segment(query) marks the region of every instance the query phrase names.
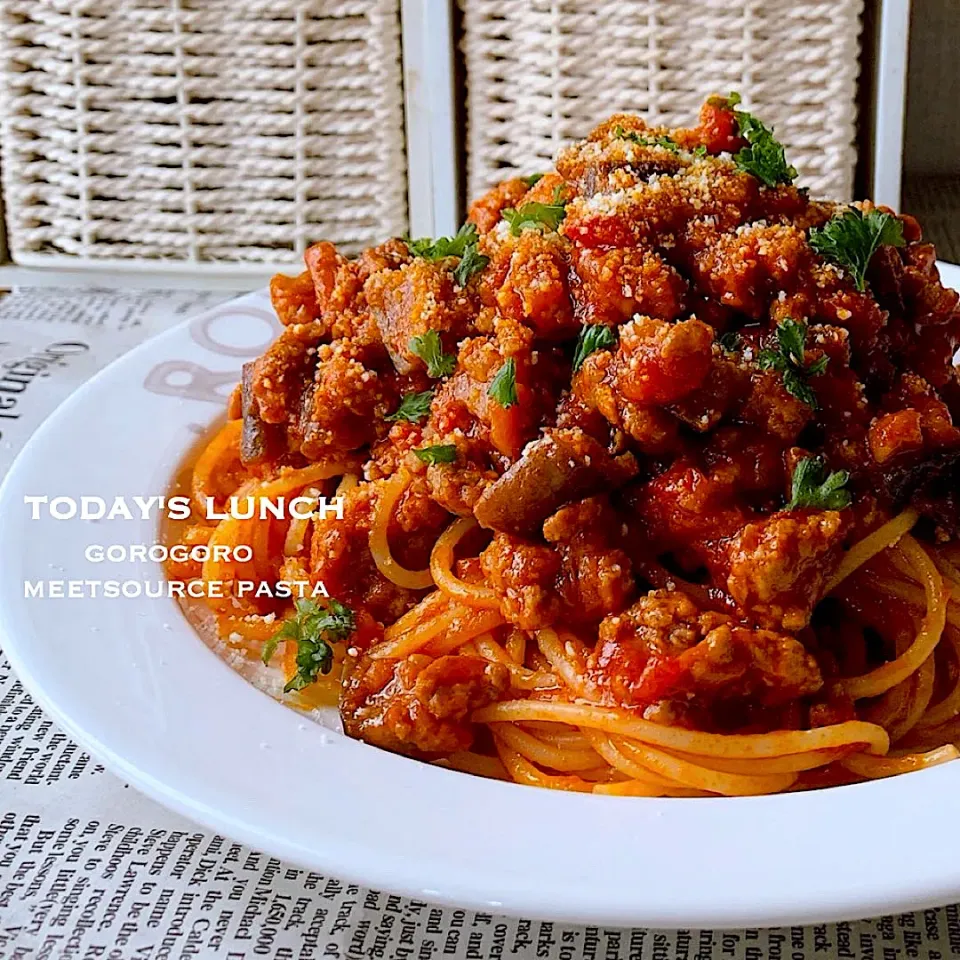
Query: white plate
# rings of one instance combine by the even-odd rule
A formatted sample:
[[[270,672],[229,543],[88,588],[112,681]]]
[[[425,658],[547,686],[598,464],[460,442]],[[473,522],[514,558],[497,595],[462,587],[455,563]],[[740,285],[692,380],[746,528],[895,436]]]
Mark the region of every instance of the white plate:
[[[259,353],[272,334],[267,297],[257,293],[178,327],[119,360],[76,393],[41,427],[14,465],[0,492],[0,640],[25,685],[61,726],[126,781],[192,819],[281,858],[375,888],[482,910],[597,924],[671,927],[773,925],[857,917],[960,900],[960,843],[956,832],[960,762],[880,782],[786,796],[688,800],[602,797],[540,790],[472,777],[391,755],[320,728],[246,683],[196,637],[172,600],[24,599],[23,580],[107,578],[161,580],[160,566],[127,564],[101,570],[83,558],[89,543],[151,543],[158,537],[155,522],[30,519],[24,495],[129,497],[164,493],[186,449],[223,409],[214,392],[205,400],[180,396],[185,380],[198,392],[234,380],[243,360]],[[960,270],[950,268],[944,277],[956,284]]]

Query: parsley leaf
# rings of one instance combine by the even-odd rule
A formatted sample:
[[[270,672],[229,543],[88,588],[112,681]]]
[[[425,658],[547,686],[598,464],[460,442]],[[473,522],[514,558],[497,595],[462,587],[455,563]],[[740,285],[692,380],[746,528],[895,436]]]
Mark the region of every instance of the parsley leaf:
[[[702,158],[707,156],[707,147],[701,144],[695,148],[692,152],[694,156],[698,158]]]
[[[453,355],[444,353],[439,335],[436,330],[429,330],[423,334],[410,339],[408,346],[411,352],[419,358],[426,364],[428,376],[435,379],[447,376],[452,373],[456,365],[456,359]]]
[[[612,347],[617,343],[617,337],[615,331],[611,328],[602,324],[591,325],[587,324],[581,327],[574,354],[572,370],[575,374],[581,367],[588,356],[597,350]]]
[[[823,257],[849,270],[855,281],[858,290],[864,291],[866,283],[866,273],[873,255],[880,245],[904,246],[904,240],[901,221],[890,214],[874,209],[865,215],[857,208],[852,207],[834,217],[821,228],[811,229],[809,238],[810,246]]]
[[[454,237],[426,238],[405,241],[412,255],[431,261],[435,261],[448,257],[462,257],[468,246],[476,244],[479,239],[475,225],[470,221],[462,225]]]
[[[740,134],[747,140],[749,145],[743,148],[733,158],[738,167],[754,176],[770,188],[780,184],[790,184],[798,175],[796,168],[786,162],[784,147],[773,135],[773,131],[752,114],[734,109],[733,113],[738,123]],[[728,98],[715,98],[709,101],[715,105],[733,108],[741,102],[740,94],[732,91]]]
[[[319,673],[328,674],[333,666],[333,651],[331,643],[345,639],[355,628],[355,620],[352,610],[335,600],[328,600],[326,607],[321,607],[314,600],[301,598],[295,601],[295,613],[284,621],[280,628],[264,645],[261,658],[265,664],[269,664],[281,640],[293,640],[297,645],[296,661],[297,671],[284,687],[284,693],[300,690],[317,680]]]
[[[510,357],[501,366],[492,380],[486,394],[493,399],[502,407],[506,409],[518,403],[516,384],[516,366],[514,358]]]
[[[502,216],[510,225],[510,231],[515,236],[519,236],[523,229],[530,228],[541,230],[545,227],[549,230],[556,231],[566,214],[564,202],[561,201],[562,187],[558,185],[554,192],[553,203],[549,204],[534,202],[524,204],[517,209],[511,208],[505,208],[502,212]]]
[[[459,286],[464,287],[471,276],[484,268],[489,262],[489,258],[476,252],[479,238],[475,224],[466,221],[460,228],[454,237],[441,237],[435,240],[431,238],[409,239],[405,241],[412,255],[430,261],[436,261],[452,257],[462,258],[453,272],[454,278]]]
[[[457,451],[455,445],[436,445],[414,450],[414,454],[423,462],[429,464],[438,464],[451,463],[455,462]]]
[[[467,246],[459,263],[453,272],[455,282],[461,287],[465,287],[470,277],[484,269],[489,262],[489,257],[478,253],[476,242]]]
[[[626,131],[621,124],[617,124],[612,131],[614,137],[618,139],[624,139],[639,145],[648,146],[660,146],[674,153],[680,153],[680,146],[671,137],[664,135],[658,135],[651,137],[646,137],[634,131]]]
[[[397,410],[384,419],[388,421],[404,421],[414,423],[418,422],[428,415],[434,394],[433,390],[428,390],[418,393],[409,393],[404,396]]]
[[[530,188],[537,184],[545,175],[544,173],[535,173],[530,175],[519,177],[525,183],[528,188]]]
[[[786,505],[787,510],[802,508],[829,510],[842,510],[852,502],[852,494],[844,488],[850,477],[847,470],[835,471],[826,476],[824,460],[820,457],[807,457],[796,465],[792,480],[792,494],[790,502]]]
[[[764,370],[773,370],[781,373],[786,391],[815,410],[819,407],[816,395],[808,382],[809,378],[822,374],[826,369],[829,357],[824,356],[809,365],[805,364],[805,350],[806,326],[791,319],[786,319],[778,325],[776,333],[778,344],[775,348],[764,348],[758,355],[759,367]]]

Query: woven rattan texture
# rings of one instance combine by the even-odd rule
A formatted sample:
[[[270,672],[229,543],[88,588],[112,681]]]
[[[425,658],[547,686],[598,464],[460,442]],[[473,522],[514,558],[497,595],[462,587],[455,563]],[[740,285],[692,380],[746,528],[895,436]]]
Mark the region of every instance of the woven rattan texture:
[[[313,239],[327,238],[352,251],[407,229],[406,178],[398,0],[0,0],[0,53],[2,57],[3,174],[9,246],[14,260],[71,255],[80,258],[165,258],[192,262],[293,261]]]
[[[634,112],[666,125],[689,125],[706,95],[740,90],[748,107],[775,127],[802,179],[818,195],[846,200],[852,191],[861,0],[576,0],[459,0],[464,17],[463,47],[468,75],[468,178],[471,197],[517,170],[527,173],[544,168],[564,142],[582,136],[613,111]]]

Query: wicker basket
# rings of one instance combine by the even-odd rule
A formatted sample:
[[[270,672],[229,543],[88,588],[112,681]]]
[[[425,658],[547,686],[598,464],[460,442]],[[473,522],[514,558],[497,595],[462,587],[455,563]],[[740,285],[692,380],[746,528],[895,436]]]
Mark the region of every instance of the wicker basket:
[[[773,125],[807,186],[817,195],[847,200],[852,194],[861,0],[647,0],[459,0],[464,16],[464,50],[468,82],[468,190],[473,197],[503,177],[536,171],[553,159],[561,143],[583,135],[613,111],[637,112],[668,125],[689,125],[705,95],[739,89],[749,108]]]
[[[309,242],[323,236],[352,251],[407,229],[406,177],[398,0],[0,0],[3,105],[3,174],[10,255],[17,264],[54,264],[66,256],[82,260],[158,258],[205,266],[218,261],[293,262]]]

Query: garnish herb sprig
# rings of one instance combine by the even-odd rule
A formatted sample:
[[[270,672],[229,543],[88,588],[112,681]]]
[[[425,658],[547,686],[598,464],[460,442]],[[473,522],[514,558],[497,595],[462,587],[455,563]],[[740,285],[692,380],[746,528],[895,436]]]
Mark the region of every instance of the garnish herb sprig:
[[[442,344],[438,331],[430,329],[421,335],[411,338],[408,345],[411,352],[423,361],[427,368],[427,374],[432,378],[437,379],[451,374],[456,367],[456,356],[444,353]]]
[[[572,372],[577,373],[589,355],[598,350],[613,347],[617,342],[617,336],[613,329],[603,324],[585,324],[581,329],[578,337],[573,359]]]
[[[810,246],[823,257],[849,271],[854,279],[857,289],[863,291],[866,285],[866,273],[873,255],[881,245],[904,246],[902,223],[894,216],[872,208],[865,216],[859,208],[851,207],[833,218],[822,227],[811,229],[809,237]]]
[[[516,366],[514,357],[510,357],[500,367],[488,387],[487,394],[501,406],[506,409],[518,403],[518,399],[516,383]]]
[[[384,418],[388,421],[402,421],[417,423],[428,415],[434,394],[434,390],[428,390],[418,393],[409,393],[403,397],[397,410]]]
[[[447,445],[436,445],[413,450],[413,453],[423,462],[429,465],[452,463],[456,461],[457,451],[455,444]]]
[[[295,613],[284,621],[280,628],[264,645],[261,655],[262,663],[269,664],[280,641],[291,640],[297,644],[296,663],[297,671],[284,687],[284,692],[298,691],[316,681],[319,675],[329,673],[333,664],[333,643],[345,639],[355,628],[354,612],[340,602],[330,599],[324,608],[311,599],[300,598],[295,601]]]
[[[613,136],[617,139],[623,139],[644,146],[659,146],[668,150],[673,153],[679,153],[681,148],[679,144],[667,135],[657,135],[650,137],[645,136],[635,131],[626,131],[622,125],[618,124],[613,127]]]
[[[472,275],[480,271],[489,263],[489,258],[477,252],[479,237],[475,224],[468,222],[462,225],[454,237],[426,238],[405,241],[412,255],[432,262],[453,257],[460,258],[460,262],[453,271],[454,279],[459,286],[464,287]]]
[[[809,364],[805,360],[806,326],[791,319],[787,319],[778,324],[776,332],[777,346],[762,349],[757,357],[760,369],[777,371],[782,375],[784,387],[790,394],[808,405],[815,410],[819,408],[816,395],[809,383],[809,379],[822,374],[828,365],[829,358],[824,356]]]
[[[792,183],[798,174],[795,167],[787,163],[783,146],[773,135],[774,131],[753,115],[745,111],[732,109],[738,123],[740,133],[748,142],[748,146],[744,147],[734,156],[734,160],[739,168],[751,174],[769,187]],[[727,98],[720,98],[719,102],[733,109],[742,101],[738,92],[732,92]]]
[[[511,235],[518,236],[525,229],[532,229],[556,231],[566,215],[565,204],[562,200],[562,187],[558,185],[555,189],[552,203],[548,204],[537,202],[526,203],[518,208],[505,208],[502,212],[502,218],[509,223]]]
[[[850,478],[849,472],[845,470],[835,471],[827,475],[823,457],[811,456],[800,461],[795,468],[792,480],[792,495],[786,510],[805,508],[820,510],[842,510],[852,503],[852,495],[845,487]]]

